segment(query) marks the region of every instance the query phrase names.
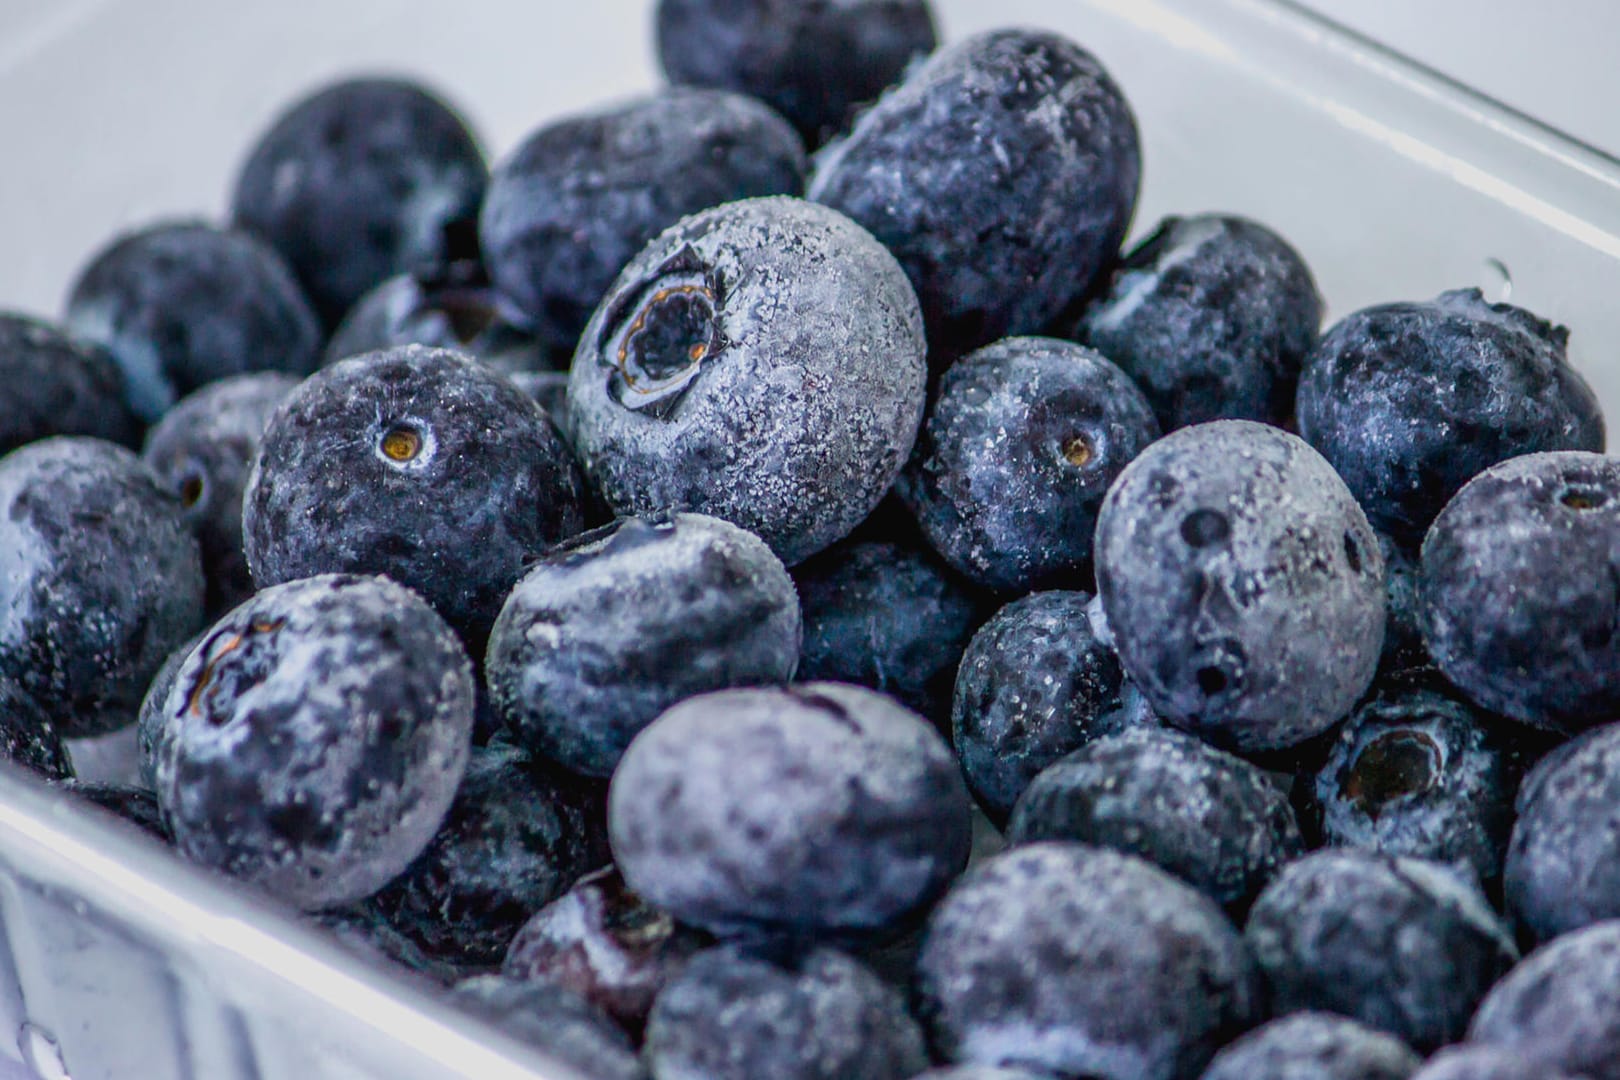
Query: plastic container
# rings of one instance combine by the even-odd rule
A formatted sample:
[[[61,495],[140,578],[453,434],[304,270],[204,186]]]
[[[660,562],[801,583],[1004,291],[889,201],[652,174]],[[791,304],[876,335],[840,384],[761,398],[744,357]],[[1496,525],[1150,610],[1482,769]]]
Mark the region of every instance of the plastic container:
[[[1011,22],[1049,26],[1086,43],[1113,71],[1136,107],[1147,146],[1141,230],[1166,213],[1218,209],[1250,214],[1276,227],[1307,255],[1335,316],[1366,304],[1475,284],[1572,327],[1572,353],[1614,415],[1620,415],[1620,365],[1604,358],[1620,338],[1620,164],[1279,0],[938,0],[948,38]],[[644,4],[561,5],[369,0],[336,6],[305,0],[249,7],[156,0],[117,6],[98,0],[14,0],[20,35],[0,41],[0,133],[10,153],[0,176],[0,230],[9,259],[0,269],[0,304],[54,311],[77,263],[114,231],[161,214],[218,212],[244,143],[284,101],[320,79],[353,69],[416,70],[453,93],[500,152],[540,119],[652,85]],[[115,823],[65,805],[33,780],[0,768],[0,1051],[11,1042],[41,1076],[94,1080],[412,1080],[570,1077],[484,1028],[433,1006],[428,988],[377,970]]]

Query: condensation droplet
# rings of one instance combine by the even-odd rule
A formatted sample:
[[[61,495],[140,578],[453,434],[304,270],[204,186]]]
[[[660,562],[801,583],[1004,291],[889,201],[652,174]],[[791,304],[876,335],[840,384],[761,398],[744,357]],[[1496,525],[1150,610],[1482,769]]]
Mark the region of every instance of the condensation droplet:
[[[1493,257],[1485,259],[1482,270],[1481,289],[1487,301],[1494,303],[1504,303],[1511,299],[1513,284],[1510,270],[1504,262]]]
[[[18,1033],[18,1046],[25,1063],[39,1080],[71,1080],[58,1043],[54,1036],[43,1028],[31,1022],[23,1022]]]

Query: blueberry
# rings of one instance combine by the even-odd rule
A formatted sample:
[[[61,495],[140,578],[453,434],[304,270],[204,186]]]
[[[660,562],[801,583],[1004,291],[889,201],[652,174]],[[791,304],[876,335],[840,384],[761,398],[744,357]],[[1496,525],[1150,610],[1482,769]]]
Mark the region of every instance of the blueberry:
[[[1167,218],[1116,267],[1105,292],[1086,309],[1075,330],[1076,339],[1094,347],[1117,364],[1142,387],[1165,431],[1218,419],[1245,419],[1285,426],[1292,418],[1301,365],[1317,338],[1324,306],[1307,265],[1288,243],[1264,225],[1241,217],[1210,214]]]
[[[892,927],[936,898],[967,862],[971,834],[968,795],[951,754],[931,725],[889,699],[868,690],[828,682],[785,687],[722,691],[689,699],[665,713],[632,742],[612,780],[609,797],[609,835],[615,860],[631,889],[676,918],[722,935],[866,934]]]
[[[0,312],[0,455],[31,442],[55,435],[91,436],[130,446],[138,443],[140,424],[127,405],[123,374],[111,355],[98,345],[73,339],[51,324],[22,315]]]
[[[758,101],[726,92],[675,88],[599,111],[552,122],[532,134],[496,168],[480,219],[484,258],[497,288],[549,347],[572,350],[591,315],[623,267],[651,240],[687,215],[739,199],[803,193],[806,166],[803,145],[786,121]]]
[[[596,1080],[643,1080],[647,1075],[627,1037],[599,1010],[565,988],[543,983],[523,983],[491,974],[462,981],[448,995],[448,1003],[489,1023],[515,1040],[533,1046],[550,1058]]]
[[[796,568],[794,577],[803,612],[804,644],[797,677],[805,681],[847,682],[884,692],[943,728],[948,724],[953,684],[960,660],[980,619],[977,600],[927,552],[911,544],[851,539],[840,543]]]
[[[571,989],[604,1010],[629,1031],[639,1037],[655,998],[706,942],[706,935],[681,925],[631,892],[616,869],[608,868],[582,878],[571,890],[534,914],[512,941],[501,970],[508,978],[552,982]]]
[[[1255,969],[1241,939],[1215,903],[1142,859],[1076,844],[1045,843],[1018,848],[984,862],[962,878],[931,915],[918,967],[918,999],[938,1052],[947,1060],[1021,1067],[1101,1080],[1178,1080],[1194,1076],[1219,1046],[1258,1017]]]
[[[1422,1064],[1421,1059],[1397,1038],[1333,1014],[1305,1012],[1274,1020],[1243,1036],[1219,1052],[1199,1080],[1408,1080]]]
[[[10,678],[36,703],[65,739],[112,732],[134,721],[148,683],[169,652],[202,624],[204,583],[197,547],[182,519],[179,503],[159,489],[155,476],[130,452],[100,439],[56,437],[27,445],[0,460],[0,679]]]
[[[1469,1041],[1516,1050],[1540,1067],[1535,1080],[1547,1080],[1555,1070],[1595,1080],[1620,1080],[1620,921],[1606,921],[1564,935],[1530,954],[1492,988],[1473,1017],[1468,1033]]]
[[[1384,569],[1375,536],[1349,491],[1323,458],[1297,437],[1256,422],[1227,420],[1180,429],[1149,447],[1119,476],[1103,505],[1096,537],[1096,581],[1125,669],[1160,716],[1224,747],[1246,752],[1290,747],[1320,733],[1344,715],[1372,682],[1381,649],[1385,618]]]
[[[274,250],[245,232],[215,228],[201,223],[166,223],[122,236],[98,254],[74,283],[64,322],[73,333],[107,348],[121,369],[130,408],[145,424],[157,421],[178,399],[219,378],[258,371],[280,371],[301,375],[316,367],[321,334],[318,321],[288,268]]]
[[[155,796],[148,790],[133,786],[66,779],[56,785],[57,789],[95,806],[100,811],[112,814],[166,844],[172,840]]]
[[[1507,904],[1519,922],[1541,941],[1605,919],[1620,917],[1620,725],[1610,724],[1591,731],[1547,755],[1526,777],[1518,792],[1517,815],[1506,857],[1504,888]]]
[[[1318,851],[1285,867],[1254,902],[1244,934],[1265,977],[1273,1010],[1279,1015],[1306,1009],[1339,1013],[1395,1035],[1425,1053],[1460,1038],[1474,1008],[1494,981],[1519,958],[1512,939],[1476,886],[1442,864],[1355,850]]]
[[[482,268],[475,263],[455,263],[448,273],[435,276],[404,274],[388,279],[363,296],[339,324],[326,346],[325,360],[328,364],[360,354],[403,345],[416,344],[462,351],[507,375],[567,366],[571,353],[545,348],[533,335],[516,325],[504,310],[500,298],[482,277]]]
[[[731,90],[762,99],[794,124],[808,146],[815,147],[845,127],[860,106],[877,98],[915,59],[931,52],[938,42],[929,0],[846,0],[836,3],[806,3],[796,0],[660,0],[656,14],[657,49],[663,70],[672,83]]]
[[[1305,364],[1297,399],[1299,431],[1341,474],[1375,526],[1414,549],[1435,516],[1470,478],[1506,458],[1539,451],[1604,449],[1604,421],[1594,393],[1566,359],[1567,332],[1509,304],[1487,304],[1477,289],[1451,291],[1430,302],[1386,304],[1356,312],[1328,330]]]
[[[658,997],[649,1020],[644,1054],[655,1078],[702,1077],[706,1080],[844,1080],[907,1080],[929,1065],[922,1034],[897,992],[851,958],[825,947],[778,958],[734,946],[720,946],[695,956]]]
[[[1108,487],[1127,464],[1160,434],[1149,403],[1128,377],[1098,352],[1050,338],[1014,338],[995,343],[956,362],[947,370],[898,490],[936,551],[954,568],[980,586],[1006,594],[1088,583],[1097,513]]]
[[[169,694],[187,657],[207,635],[209,631],[205,628],[169,653],[149,683],[139,709],[136,723],[137,747],[139,758],[139,778],[144,787],[156,791],[156,762],[164,754],[163,746],[170,735],[165,710]]]
[[[915,297],[893,258],[865,232],[837,213],[799,200],[776,198],[733,203],[693,217],[662,234],[628,266],[592,320],[573,363],[569,394],[571,436],[591,479],[618,514],[680,509],[718,516],[759,534],[790,567],[846,535],[874,509],[892,484],[912,447],[924,404],[924,342]]]
[[[570,454],[538,406],[501,375],[455,352],[407,346],[341,361],[312,376],[285,402],[266,428],[244,496],[244,550],[255,583],[262,587],[326,572],[383,573],[418,592],[478,650],[527,557],[577,532],[583,524],[579,478]]]
[[[67,747],[47,715],[11,678],[0,674],[0,759],[23,766],[48,779],[64,780],[73,777],[73,770]]]
[[[1038,592],[1004,606],[974,635],[959,665],[952,708],[952,739],[969,787],[992,821],[1004,822],[1028,783],[1045,768],[1092,740],[1123,730],[1133,720],[1124,700],[1124,676],[1114,651],[1100,639],[1091,621],[1091,595],[1079,592]]]
[[[253,585],[243,553],[242,494],[261,436],[273,411],[298,387],[299,379],[281,372],[235,376],[211,384],[183,398],[147,433],[142,458],[168,490],[180,500],[185,521],[198,540],[207,584],[207,610],[219,615],[252,595]]]
[[[1496,722],[1449,694],[1425,687],[1401,687],[1374,695],[1351,713],[1311,785],[1325,843],[1446,862],[1485,883],[1499,877],[1510,825],[1515,777],[1494,729]]]
[[[533,764],[524,753],[500,744],[472,750],[465,775],[441,827],[423,854],[370,900],[370,906],[430,956],[468,969],[499,965],[513,937],[531,915],[566,891],[580,876],[608,862],[601,787]]]
[[[1136,122],[1118,86],[1093,56],[1061,36],[1030,30],[1000,30],[975,36],[937,53],[860,117],[847,137],[829,146],[818,159],[809,197],[854,217],[895,253],[918,292],[936,360],[945,361],[1008,335],[1039,333],[1107,270],[1125,236],[1139,191],[1140,155]]]
[[[234,222],[265,237],[290,263],[326,326],[334,326],[362,295],[391,276],[414,269],[437,268],[476,254],[476,217],[488,183],[488,170],[475,139],[455,110],[424,88],[408,81],[368,78],[334,83],[291,105],[257,141],[238,175],[231,205]]]
[[[1553,1071],[1533,1058],[1509,1048],[1484,1044],[1463,1044],[1443,1050],[1434,1056],[1413,1076],[1411,1080],[1576,1080],[1563,1070]]]
[[[731,687],[787,682],[797,665],[801,635],[798,601],[786,569],[758,537],[723,521],[691,513],[625,519],[578,537],[541,558],[511,592],[495,624],[485,665],[493,704],[518,741],[536,753],[584,775],[609,777],[631,739],[666,709],[693,695]]]
[[[303,909],[341,906],[368,897],[406,868],[427,846],[443,821],[467,764],[473,709],[473,678],[467,657],[447,625],[416,594],[384,578],[325,575],[266,589],[221,619],[184,662],[165,704],[168,732],[156,770],[156,791],[182,853],[198,863],[225,871]]]
[[[1301,854],[1305,848],[1287,796],[1257,766],[1209,747],[1189,735],[1158,728],[1134,728],[1091,742],[1039,773],[1019,797],[1006,834],[1012,845],[1048,840],[1067,840],[1121,851],[1148,859],[1232,910],[1243,909],[1281,866]]]
[[[1620,707],[1620,481],[1620,460],[1577,451],[1514,458],[1486,471],[1463,488],[1438,517],[1424,543],[1419,585],[1421,622],[1428,650],[1447,677],[1480,706],[1530,724],[1570,731],[1610,721]]]

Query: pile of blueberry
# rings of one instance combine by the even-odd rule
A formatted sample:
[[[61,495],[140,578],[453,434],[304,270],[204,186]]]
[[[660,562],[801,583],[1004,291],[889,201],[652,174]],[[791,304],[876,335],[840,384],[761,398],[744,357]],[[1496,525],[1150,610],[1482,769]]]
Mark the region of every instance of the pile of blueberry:
[[[1260,223],[1219,214],[1169,218],[1122,254],[1140,183],[1139,132],[1123,94],[1093,55],[1049,32],[1001,30],[939,48],[927,0],[662,2],[655,27],[670,86],[650,96],[544,125],[492,169],[456,111],[408,81],[344,81],[293,106],[250,149],[233,194],[230,224],[162,223],[120,238],[88,262],[59,324],[0,317],[0,744],[5,756],[324,928],[358,952],[442,984],[446,999],[592,1075],[617,1078],[1554,1080],[1620,1078],[1620,722],[1620,476],[1594,395],[1566,360],[1566,330],[1470,290],[1355,312],[1322,333],[1323,302],[1299,253]],[[143,759],[139,786],[74,782],[66,742],[135,726]]]

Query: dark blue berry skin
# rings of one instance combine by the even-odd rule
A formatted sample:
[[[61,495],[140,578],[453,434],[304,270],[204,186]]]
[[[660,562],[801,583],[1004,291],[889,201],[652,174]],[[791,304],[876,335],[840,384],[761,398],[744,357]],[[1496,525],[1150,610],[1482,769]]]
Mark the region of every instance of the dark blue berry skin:
[[[1275,1015],[1315,1009],[1341,1014],[1397,1036],[1423,1053],[1460,1039],[1476,1005],[1491,985],[1519,959],[1513,939],[1476,885],[1442,864],[1354,850],[1319,851],[1285,867],[1253,904],[1245,929],[1246,939],[1264,975]]]
[[[476,256],[476,218],[488,184],[488,170],[474,136],[452,108],[424,88],[406,81],[366,77],[332,84],[291,105],[255,143],[237,178],[231,210],[235,224],[260,234],[283,255],[297,275],[325,326],[332,328],[367,291],[400,272],[441,267],[458,259]]]
[[[1420,586],[1421,564],[1416,554],[1400,546],[1383,534],[1378,534],[1379,549],[1384,558],[1386,577],[1386,628],[1379,670],[1383,673],[1394,673],[1428,666],[1432,664],[1422,637],[1420,606]]]
[[[770,198],[733,203],[696,215],[663,233],[628,266],[593,318],[572,364],[568,431],[590,479],[616,514],[678,509],[720,517],[760,535],[789,567],[848,535],[883,499],[911,451],[924,408],[925,344],[915,296],[893,257],[861,228],[835,212],[800,199]]]
[[[610,867],[582,878],[571,890],[534,914],[512,941],[502,965],[502,974],[514,979],[552,982],[573,990],[601,1008],[639,1039],[657,995],[709,941],[707,935],[682,925],[629,890],[617,870]]]
[[[465,973],[455,965],[431,958],[368,905],[358,904],[349,907],[310,914],[305,917],[308,923],[326,930],[344,949],[378,967],[396,965],[443,986],[448,986],[465,977]]]
[[[1562,936],[1531,953],[1492,988],[1473,1017],[1468,1033],[1469,1042],[1497,1046],[1519,1051],[1541,1068],[1533,1075],[1539,1080],[1560,1071],[1592,1080],[1620,1080],[1620,921],[1606,921]]]
[[[655,237],[688,215],[729,202],[761,196],[803,194],[806,166],[802,142],[782,117],[754,99],[719,91],[674,88],[602,110],[553,122],[536,131],[496,168],[480,219],[482,251],[495,286],[547,346],[572,351],[590,317],[623,267]]]
[[[168,730],[156,768],[156,791],[183,855],[226,872],[304,910],[344,906],[371,895],[408,866],[428,846],[445,817],[468,762],[474,698],[471,665],[452,631],[418,596],[386,578],[325,575],[266,589],[221,619],[183,663],[164,708]]]
[[[517,1041],[533,1046],[547,1056],[594,1080],[644,1080],[648,1076],[628,1038],[605,1014],[572,992],[551,984],[518,982],[492,974],[461,981],[448,995],[447,1003],[483,1020]]]
[[[156,799],[151,791],[138,787],[106,783],[97,783],[66,779],[56,785],[58,789],[86,802],[131,824],[166,844],[171,842],[171,836]]]
[[[161,224],[123,236],[98,253],[73,286],[63,322],[72,333],[106,347],[120,367],[130,408],[143,423],[155,423],[179,398],[219,378],[259,371],[281,371],[303,376],[317,365],[321,338],[319,322],[287,266],[274,250],[249,233],[190,222]]]
[[[1140,155],[1136,122],[1118,86],[1093,56],[1061,36],[1031,30],[1001,30],[973,37],[934,54],[856,121],[851,132],[819,155],[809,197],[850,215],[893,251],[918,292],[936,365],[1006,336],[1041,332],[1092,285],[1114,260],[1132,217],[1139,185]]]
[[[929,1065],[923,1036],[898,993],[857,961],[826,947],[784,956],[724,945],[695,956],[657,998],[648,1023],[644,1055],[654,1077],[703,1077],[707,1080],[838,1080],[859,1077],[863,1080],[908,1080]]]
[[[299,386],[298,378],[280,372],[235,376],[211,384],[183,398],[147,434],[141,457],[166,489],[180,500],[184,519],[198,540],[207,584],[207,610],[216,617],[253,594],[253,585],[243,551],[242,494],[263,432],[273,411]]]
[[[368,902],[387,921],[430,956],[469,969],[499,966],[513,937],[532,914],[562,894],[582,875],[608,862],[602,787],[544,767],[513,747],[498,744],[473,750],[465,775],[442,825],[425,852]]]
[[[513,322],[478,263],[465,260],[435,271],[402,274],[386,280],[361,297],[334,331],[325,349],[326,364],[372,351],[411,344],[454,349],[468,354],[507,375],[567,366],[572,352],[548,349]]]
[[[1315,775],[1311,793],[1325,844],[1428,859],[1449,864],[1485,884],[1499,878],[1512,820],[1516,775],[1496,729],[1502,722],[1477,711],[1451,693],[1419,686],[1398,686],[1371,696],[1352,713],[1340,730],[1325,762]]]
[[[1371,683],[1380,656],[1386,616],[1384,568],[1375,537],[1356,501],[1325,460],[1300,439],[1276,428],[1248,421],[1226,420],[1180,429],[1149,447],[1123,471],[1105,499],[1098,523],[1095,558],[1098,589],[1126,672],[1162,717],[1218,745],[1242,752],[1282,749],[1302,743],[1342,718]]]
[[[1245,419],[1285,426],[1291,421],[1301,365],[1318,337],[1323,304],[1307,265],[1281,237],[1257,222],[1235,216],[1201,215],[1167,218],[1114,269],[1106,291],[1085,310],[1073,335],[1109,358],[1140,386],[1165,431],[1218,419]]]
[[[0,758],[27,768],[50,780],[64,780],[73,777],[73,770],[66,746],[50,719],[12,679],[0,675]]]
[[[528,557],[579,531],[583,523],[580,479],[570,454],[539,407],[505,378],[458,352],[406,346],[340,361],[309,378],[279,409],[266,429],[244,495],[244,550],[254,581],[260,588],[325,572],[382,573],[418,592],[478,650]]]
[[[1424,543],[1419,587],[1421,620],[1427,648],[1447,678],[1480,706],[1533,725],[1571,732],[1613,720],[1620,705],[1620,635],[1615,612],[1620,605],[1620,460],[1585,452],[1535,454],[1501,463],[1472,480],[1440,514]]]
[[[1208,746],[1187,734],[1160,728],[1132,728],[1085,745],[1038,774],[1019,798],[1008,825],[1007,839],[1013,845],[1050,840],[1068,840],[1137,855],[1172,873],[1230,910],[1242,911],[1279,868],[1304,852],[1304,845],[1286,793],[1254,765]]]
[[[0,312],[0,456],[30,442],[56,435],[76,435],[102,438],[128,447],[138,444],[140,424],[127,405],[123,374],[107,350],[87,341],[77,341],[49,323],[23,315]]]
[[[1485,1044],[1460,1044],[1443,1050],[1434,1056],[1413,1076],[1411,1080],[1577,1080],[1570,1074],[1550,1067],[1510,1048]]]
[[[953,687],[961,658],[979,622],[979,601],[926,551],[910,544],[850,539],[840,543],[796,568],[794,576],[803,614],[804,644],[797,677],[805,681],[832,681],[861,685],[886,693],[942,728],[948,727]]]
[[[786,569],[759,538],[726,522],[701,515],[677,514],[625,519],[577,537],[540,558],[513,589],[495,623],[486,659],[486,676],[494,706],[519,744],[580,774],[605,778],[611,775],[630,740],[667,708],[697,694],[733,687],[788,682],[798,662],[801,633],[798,601]]]
[[[917,59],[933,51],[938,39],[929,0],[843,0],[831,3],[796,0],[660,0],[655,17],[658,54],[664,72],[672,83],[729,90],[761,99],[795,125],[806,145],[815,148],[846,127],[861,105],[873,101]]]
[[[1261,1015],[1254,966],[1240,937],[1214,902],[1142,859],[1066,842],[1019,847],[982,863],[962,878],[931,915],[917,967],[919,1013],[930,1028],[936,1053],[948,1060],[1114,1080],[1182,1080],[1196,1076],[1219,1047]]]
[[[1567,332],[1509,304],[1486,304],[1477,288],[1445,293],[1432,302],[1386,304],[1354,313],[1330,329],[1307,360],[1296,399],[1299,433],[1321,452],[1345,480],[1375,526],[1403,545],[1415,550],[1434,517],[1469,479],[1493,465],[1517,455],[1556,450],[1603,451],[1605,421],[1588,383],[1566,362]]]
[[[1503,886],[1507,904],[1517,921],[1538,940],[1545,940],[1601,920],[1620,917],[1620,724],[1600,727],[1553,751],[1531,770],[1520,787],[1516,807],[1518,812],[1506,858]]]
[[[1038,588],[1071,587],[1088,582],[1097,513],[1111,482],[1160,432],[1147,399],[1123,372],[1094,350],[1054,339],[1028,337],[1002,340],[955,362],[944,376],[911,461],[896,488],[936,551],[956,570],[983,588],[1014,596]]]
[[[689,699],[665,713],[632,742],[611,781],[608,828],[615,861],[632,890],[676,918],[725,937],[871,936],[893,927],[937,897],[966,864],[971,836],[968,794],[949,750],[931,725],[886,697],[860,687],[814,682],[790,687],[728,690]]]
[[[1421,1058],[1398,1039],[1340,1016],[1307,1012],[1284,1017],[1260,1026],[1219,1051],[1199,1080],[1407,1080],[1421,1067]]]
[[[169,652],[203,624],[204,577],[196,543],[182,518],[180,502],[161,490],[154,475],[131,452],[99,439],[56,437],[27,445],[0,460],[0,678],[11,678],[38,705],[64,739],[111,733],[135,720],[146,687]]]
[[[1026,785],[1041,771],[1088,742],[1124,730],[1133,720],[1123,701],[1124,675],[1112,648],[1099,640],[1088,609],[1093,597],[1081,592],[1050,591],[1033,594],[1004,606],[972,638],[958,667],[951,716],[952,741],[971,791],[992,821],[1003,824]]]

